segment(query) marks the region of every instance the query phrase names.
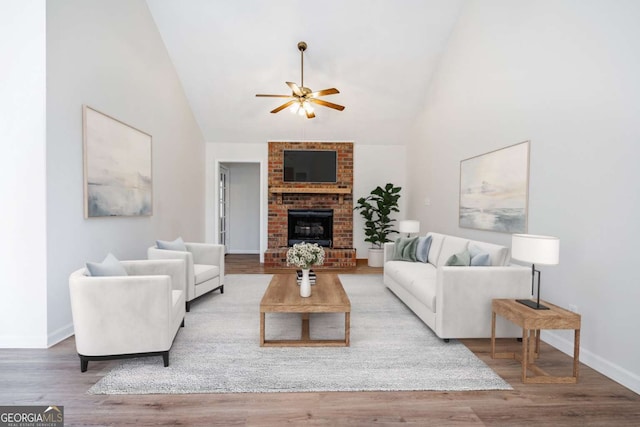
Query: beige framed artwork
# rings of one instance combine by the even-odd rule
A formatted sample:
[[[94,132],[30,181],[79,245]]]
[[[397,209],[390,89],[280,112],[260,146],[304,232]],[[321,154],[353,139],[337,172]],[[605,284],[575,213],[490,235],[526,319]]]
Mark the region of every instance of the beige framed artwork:
[[[152,136],[86,105],[83,105],[83,146],[84,168],[84,204],[85,218],[113,216],[152,216]]]
[[[528,197],[529,157],[529,140],[520,143],[460,161],[459,227],[510,233],[527,233]]]

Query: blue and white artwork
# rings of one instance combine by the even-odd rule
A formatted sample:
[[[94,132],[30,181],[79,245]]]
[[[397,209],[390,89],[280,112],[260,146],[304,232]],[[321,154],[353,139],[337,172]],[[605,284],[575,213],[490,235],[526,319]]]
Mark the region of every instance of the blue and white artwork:
[[[85,105],[83,109],[84,125],[85,189],[85,217],[124,216],[151,216],[152,210],[151,136],[91,108]]]
[[[468,159],[461,161],[460,172],[460,199],[459,222],[460,227],[510,233],[527,233],[528,186],[529,164],[529,140],[521,143]]]

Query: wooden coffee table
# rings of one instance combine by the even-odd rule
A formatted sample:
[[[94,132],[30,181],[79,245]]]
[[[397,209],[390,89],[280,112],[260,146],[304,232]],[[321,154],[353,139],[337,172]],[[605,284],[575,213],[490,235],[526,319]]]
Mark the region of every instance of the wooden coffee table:
[[[312,291],[311,296],[306,298],[300,297],[299,288],[296,281],[296,273],[289,274],[275,274],[272,279],[260,303],[260,346],[267,347],[304,346],[349,346],[350,320],[350,301],[337,275],[329,273],[318,273],[315,285],[311,287]],[[265,313],[301,313],[302,323],[301,338],[297,340],[265,340]],[[334,313],[332,312],[345,313],[345,329],[344,340],[311,339],[309,331],[309,313]]]

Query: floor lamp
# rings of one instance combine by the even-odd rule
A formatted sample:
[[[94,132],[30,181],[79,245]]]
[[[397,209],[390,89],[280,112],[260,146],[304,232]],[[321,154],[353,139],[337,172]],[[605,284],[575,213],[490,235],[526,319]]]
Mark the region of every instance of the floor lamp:
[[[538,273],[537,301],[533,301],[528,299],[524,300],[519,299],[518,302],[537,310],[546,310],[550,308],[540,304],[540,271],[535,269],[535,264],[550,265],[557,265],[559,262],[559,239],[555,237],[547,236],[524,234],[512,234],[512,258],[514,259],[532,264],[532,295],[534,289],[535,273]]]
[[[407,237],[410,237],[411,232],[412,233],[418,233],[420,228],[420,224],[419,221],[415,220],[401,220],[399,223],[399,229],[400,233],[407,233]]]

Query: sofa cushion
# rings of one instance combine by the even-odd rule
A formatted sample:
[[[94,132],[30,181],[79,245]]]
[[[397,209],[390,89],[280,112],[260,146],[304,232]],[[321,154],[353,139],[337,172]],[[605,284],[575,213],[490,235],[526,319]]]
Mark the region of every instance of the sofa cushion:
[[[416,262],[416,249],[418,242],[418,237],[412,238],[406,238],[400,237],[396,239],[394,247],[394,260],[409,261]]]
[[[491,260],[490,265],[495,266],[505,266],[509,264],[509,250],[507,247],[499,245],[484,242],[474,241],[469,241],[469,249],[473,248],[478,250],[489,254]]]
[[[440,267],[446,265],[446,263],[452,255],[461,253],[468,249],[469,240],[457,237],[447,235],[444,238],[441,249],[436,266]]]
[[[417,262],[395,261],[388,261],[385,265],[385,274],[389,276],[392,280],[399,284],[432,311],[435,312],[436,308],[436,268],[430,264]]]
[[[428,261],[430,264],[437,265],[437,261],[441,251],[443,242],[445,236],[441,234],[431,232],[426,235],[432,237],[432,240],[428,255]]]
[[[418,237],[418,242],[416,250],[416,260],[424,263],[428,262],[428,256],[432,240],[432,236],[428,236]]]
[[[206,281],[214,278],[220,275],[220,268],[217,266],[208,265],[200,264],[194,264],[195,285],[197,285]]]
[[[120,262],[113,254],[109,253],[106,257],[101,263],[91,262],[86,262],[86,268],[90,276],[129,276],[124,266]]]
[[[158,249],[170,250],[181,251],[187,251],[186,245],[181,237],[179,237],[173,241],[169,241],[157,240],[156,245]]]
[[[445,264],[447,266],[469,266],[471,261],[471,257],[468,250],[465,250],[459,253],[451,255],[448,259]]]

